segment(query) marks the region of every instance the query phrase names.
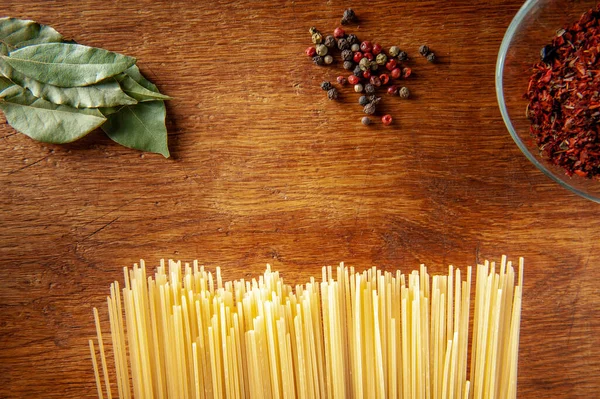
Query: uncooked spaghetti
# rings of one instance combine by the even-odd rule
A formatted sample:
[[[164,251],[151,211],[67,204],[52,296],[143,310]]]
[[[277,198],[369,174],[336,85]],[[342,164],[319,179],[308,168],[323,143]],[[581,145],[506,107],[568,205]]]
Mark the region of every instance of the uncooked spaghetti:
[[[105,348],[98,313],[94,308],[98,343],[89,342],[99,398],[112,397],[115,388],[119,398],[420,398],[426,399],[515,398],[517,390],[517,364],[522,295],[523,259],[519,261],[518,280],[511,262],[502,257],[500,264],[486,262],[477,267],[474,301],[471,305],[471,266],[464,273],[450,266],[447,275],[430,277],[425,266],[407,275],[382,271],[374,268],[361,272],[344,265],[323,268],[321,283],[312,278],[306,285],[289,286],[268,264],[265,272],[258,280],[223,282],[219,267],[214,275],[196,263],[162,262],[153,276],[147,277],[144,261],[130,269],[124,268],[125,286],[121,291],[118,281],[112,284],[107,302],[111,337]],[[113,354],[110,366],[108,352]],[[473,312],[472,329],[469,316]]]

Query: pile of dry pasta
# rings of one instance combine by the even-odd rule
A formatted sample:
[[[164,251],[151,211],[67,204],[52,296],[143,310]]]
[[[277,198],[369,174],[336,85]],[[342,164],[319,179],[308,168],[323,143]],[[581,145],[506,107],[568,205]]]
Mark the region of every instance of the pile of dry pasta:
[[[196,263],[162,262],[153,277],[147,277],[143,260],[131,270],[125,268],[125,286],[121,291],[118,282],[112,283],[107,301],[110,326],[110,342],[105,349],[98,312],[95,308],[98,354],[94,342],[89,341],[99,398],[112,397],[115,384],[119,398],[247,398],[515,398],[522,291],[523,259],[519,261],[518,280],[511,262],[502,257],[500,264],[486,262],[478,266],[473,304],[471,266],[464,274],[450,265],[448,275],[430,277],[425,266],[409,274],[383,272],[375,268],[359,272],[342,264],[334,270],[330,267],[323,268],[321,283],[312,278],[306,285],[287,286],[279,274],[268,267],[259,280],[224,282],[218,267],[215,276]],[[108,364],[110,352],[114,355],[114,363]]]

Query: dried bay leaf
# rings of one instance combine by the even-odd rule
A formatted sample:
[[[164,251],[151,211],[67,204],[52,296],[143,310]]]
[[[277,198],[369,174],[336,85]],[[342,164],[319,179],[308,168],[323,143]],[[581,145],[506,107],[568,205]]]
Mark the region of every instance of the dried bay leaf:
[[[15,18],[5,17],[0,19],[0,53],[6,55],[11,51],[18,48],[41,43],[60,42],[64,39],[61,34],[51,27],[46,25],[42,25],[30,20],[22,20]]]
[[[68,87],[85,86],[99,82],[105,79],[116,75],[124,71],[135,63],[135,58],[130,57],[98,48],[69,43],[46,43],[24,47],[9,53],[9,56],[0,56],[5,61],[14,69],[28,77],[44,83],[48,83],[60,87]]]
[[[162,94],[157,91],[150,90],[143,86],[130,76],[128,75],[126,70],[126,72],[116,76],[115,78],[119,83],[123,91],[129,96],[135,99],[140,102],[152,101],[159,100],[169,100],[170,97]]]
[[[4,113],[9,124],[18,131],[38,141],[57,144],[67,143],[77,140],[102,125],[107,120],[98,109],[78,109],[64,105],[57,105],[36,97],[28,91],[21,88],[18,94],[6,97],[0,101],[0,108]]]
[[[107,120],[102,126],[102,130],[114,141],[129,148],[150,152],[162,154],[166,159],[170,156],[167,143],[167,132],[165,124],[166,109],[163,101],[152,101],[150,102],[143,102],[133,105],[124,106],[117,110],[113,108],[104,110]]]

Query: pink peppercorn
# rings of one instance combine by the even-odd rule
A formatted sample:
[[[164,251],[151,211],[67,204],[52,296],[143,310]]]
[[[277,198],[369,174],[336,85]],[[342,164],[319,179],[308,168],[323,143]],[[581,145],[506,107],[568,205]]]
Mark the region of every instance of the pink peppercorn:
[[[333,34],[335,38],[342,38],[345,36],[345,32],[343,28],[339,27],[335,28],[335,29]]]
[[[366,52],[371,52],[373,48],[373,45],[368,41],[363,41],[360,46],[361,51]]]
[[[393,68],[391,72],[391,77],[395,79],[398,79],[401,75],[401,70],[398,68]]]
[[[359,83],[359,81],[360,81],[358,77],[354,75],[350,75],[347,79],[348,81],[351,85],[355,85]]]
[[[391,71],[396,68],[397,64],[397,61],[393,59],[390,59],[386,64],[386,68],[390,71]]]
[[[347,83],[347,79],[343,76],[338,76],[337,79],[338,84],[342,85],[346,85]]]
[[[388,88],[387,93],[390,95],[397,95],[399,90],[397,86],[393,85],[389,87]]]
[[[365,52],[363,55],[363,56],[371,61],[375,58],[374,57],[373,54],[369,52]]]
[[[316,51],[315,47],[311,47],[313,46],[309,47],[308,47],[305,52],[308,57],[314,57],[316,55]]]
[[[353,56],[353,59],[355,63],[359,63],[362,58],[363,58],[363,54],[360,52],[355,52]]]
[[[405,67],[404,69],[403,67],[402,73],[404,78],[408,78],[411,74],[412,72],[411,68],[407,67]]]
[[[370,79],[370,83],[376,87],[380,87],[382,83],[378,76],[372,76]]]
[[[373,45],[372,52],[374,55],[378,55],[382,50],[382,46],[380,44],[376,43],[374,44]]]
[[[371,77],[371,71],[369,70],[367,70],[363,72],[363,77],[366,79],[370,79]]]
[[[381,120],[382,120],[382,123],[387,126],[388,124],[389,126],[392,122],[392,120],[393,120],[391,115],[387,114],[388,115],[384,115]]]
[[[379,76],[379,80],[380,79],[382,84],[384,85],[388,84],[389,80],[389,75],[385,73]]]

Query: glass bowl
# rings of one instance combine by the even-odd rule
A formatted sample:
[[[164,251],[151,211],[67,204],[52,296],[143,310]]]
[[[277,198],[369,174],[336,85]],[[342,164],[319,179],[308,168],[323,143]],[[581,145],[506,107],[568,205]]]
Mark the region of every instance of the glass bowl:
[[[600,180],[589,179],[575,175],[570,177],[565,174],[565,170],[550,163],[540,152],[534,138],[530,134],[530,123],[526,116],[526,108],[529,101],[522,97],[526,93],[532,65],[540,60],[540,52],[543,46],[550,43],[558,30],[578,20],[583,13],[596,6],[596,1],[556,0],[528,0],[520,9],[509,26],[502,41],[497,61],[495,80],[497,98],[503,119],[512,137],[520,149],[533,164],[549,177],[571,191],[595,202],[600,202]]]

